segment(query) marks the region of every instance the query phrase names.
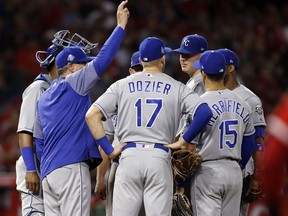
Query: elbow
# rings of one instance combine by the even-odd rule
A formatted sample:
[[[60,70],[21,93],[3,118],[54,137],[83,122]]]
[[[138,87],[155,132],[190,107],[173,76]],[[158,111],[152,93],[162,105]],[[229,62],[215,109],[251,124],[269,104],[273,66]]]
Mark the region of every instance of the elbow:
[[[102,114],[101,110],[96,106],[94,106],[92,105],[86,113],[85,118],[86,122],[88,125],[89,127],[94,121],[94,123],[100,121],[101,121],[103,115]]]
[[[86,113],[85,118],[86,122],[88,125],[89,126],[91,122],[92,122],[95,117],[96,111],[94,106],[91,106]]]

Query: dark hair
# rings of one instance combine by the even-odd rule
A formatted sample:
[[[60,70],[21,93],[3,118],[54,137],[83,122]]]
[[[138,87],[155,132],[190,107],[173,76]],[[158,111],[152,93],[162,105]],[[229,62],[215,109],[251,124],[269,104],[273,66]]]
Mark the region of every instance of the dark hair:
[[[59,76],[65,73],[67,70],[68,69],[67,66],[63,66],[65,67],[62,67],[57,70],[58,72],[58,74]]]
[[[131,68],[137,72],[143,71],[143,67],[140,63],[139,65],[136,65],[132,67]]]
[[[208,74],[206,73],[207,76],[210,80],[215,81],[219,81],[223,80],[224,76],[225,73],[213,74]]]

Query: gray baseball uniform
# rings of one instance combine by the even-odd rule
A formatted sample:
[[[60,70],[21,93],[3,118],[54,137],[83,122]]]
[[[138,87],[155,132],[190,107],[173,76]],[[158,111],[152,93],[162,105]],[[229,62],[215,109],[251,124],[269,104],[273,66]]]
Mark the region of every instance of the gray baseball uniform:
[[[33,129],[36,116],[36,104],[38,100],[45,90],[51,85],[52,79],[49,75],[45,74],[41,74],[42,78],[37,80],[29,85],[25,90],[22,95],[22,102],[20,112],[17,132],[24,132],[22,131],[33,133]],[[16,185],[17,185],[16,189],[21,193],[22,211],[22,215],[27,215],[33,211],[39,213],[32,213],[35,215],[44,215],[44,209],[43,198],[41,190],[38,196],[32,194],[26,187],[25,174],[26,176],[26,166],[21,155],[16,162]]]
[[[266,124],[263,110],[262,105],[262,103],[259,97],[256,95],[249,89],[243,85],[239,85],[237,88],[233,89],[234,94],[235,93],[241,98],[248,103],[252,111],[252,115],[251,116],[254,127],[259,126],[267,127],[266,126]],[[251,175],[254,171],[254,166],[253,159],[251,158],[246,166],[245,171],[245,175],[246,175],[248,171]]]
[[[163,73],[159,73],[153,74],[140,72],[114,83],[93,105],[99,107],[106,118],[108,118],[118,113],[118,136],[121,143],[125,142],[130,148],[125,148],[122,153],[117,171],[114,189],[113,206],[113,215],[137,215],[144,200],[145,210],[147,215],[164,215],[166,216],[171,214],[173,191],[173,183],[171,165],[171,151],[162,145],[173,142],[177,131],[180,118],[182,113],[191,113],[193,117],[194,112],[199,105],[203,103],[199,96],[194,93],[183,84]]]
[[[243,85],[239,85],[237,88],[233,89],[234,94],[235,93],[245,101],[248,103],[252,111],[252,115],[251,116],[254,127],[259,126],[267,127],[266,126],[265,119],[261,101],[259,97],[256,95],[249,89]],[[246,166],[244,170],[244,176],[248,176],[248,173],[253,174],[254,172],[254,162],[252,157],[251,157]],[[246,203],[242,203],[241,205],[240,212],[240,216],[246,216],[248,213],[248,209],[249,205]]]
[[[226,90],[208,91],[201,96],[208,104],[213,112],[213,115],[203,132],[198,137],[195,141],[198,145],[199,152],[203,157],[203,162],[200,171],[195,174],[195,178],[191,186],[191,199],[193,204],[193,213],[198,216],[216,215],[223,216],[239,215],[239,211],[242,188],[242,173],[238,162],[241,158],[241,147],[243,136],[251,136],[254,132],[254,126],[250,117],[251,113],[251,109],[247,103],[230,90]]]

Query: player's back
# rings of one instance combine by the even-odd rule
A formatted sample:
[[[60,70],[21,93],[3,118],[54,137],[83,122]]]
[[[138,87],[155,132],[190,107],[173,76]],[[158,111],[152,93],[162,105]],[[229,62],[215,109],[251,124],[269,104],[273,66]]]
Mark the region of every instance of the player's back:
[[[118,82],[119,100],[118,109],[119,137],[121,142],[140,142],[144,141],[150,143],[169,143],[173,141],[176,133],[182,112],[190,111],[193,115],[194,110],[202,101],[199,96],[192,92],[188,87],[169,76],[163,73],[150,74],[148,73],[139,73],[132,76],[130,76]]]
[[[243,136],[248,136],[254,134],[254,128],[251,119],[251,111],[249,105],[243,100],[230,90],[226,89],[225,90],[209,91],[202,95],[201,97],[207,102],[213,113],[213,115],[210,120],[200,138],[199,147],[201,148],[200,153],[203,156],[204,160],[212,160],[224,158],[231,158],[235,159],[240,160],[241,156],[241,148]]]
[[[264,112],[262,107],[262,103],[259,97],[253,92],[249,89],[243,85],[239,85],[238,87],[233,90],[233,92],[237,94],[237,95],[248,103],[252,111],[252,117],[254,126],[262,126],[266,127],[266,124],[264,116]]]

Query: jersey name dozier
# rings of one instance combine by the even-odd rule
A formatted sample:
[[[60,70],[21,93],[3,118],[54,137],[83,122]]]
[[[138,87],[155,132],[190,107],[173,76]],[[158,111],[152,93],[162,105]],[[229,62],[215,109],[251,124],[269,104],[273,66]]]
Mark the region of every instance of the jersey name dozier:
[[[171,84],[161,82],[157,81],[137,81],[135,82],[129,82],[128,85],[130,93],[136,92],[156,92],[168,95],[169,93],[170,87],[171,89]]]
[[[213,115],[209,121],[208,125],[212,126],[216,119],[223,113],[228,113],[228,112],[237,114],[238,115],[242,118],[244,123],[246,123],[249,119],[249,111],[243,106],[239,102],[229,99],[228,100],[222,99],[224,100],[220,100],[216,103],[215,103],[211,106],[213,114]]]

